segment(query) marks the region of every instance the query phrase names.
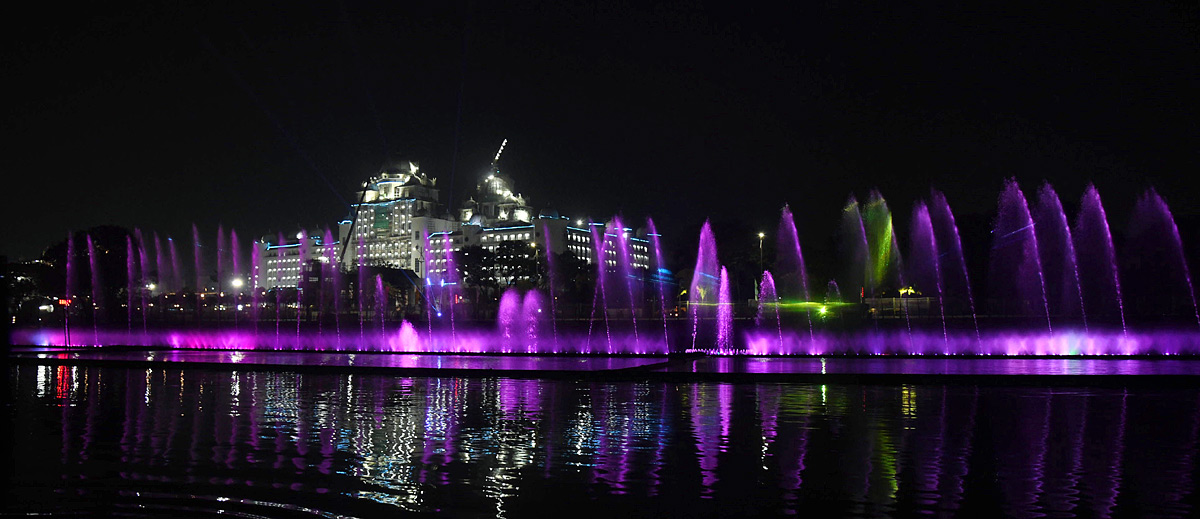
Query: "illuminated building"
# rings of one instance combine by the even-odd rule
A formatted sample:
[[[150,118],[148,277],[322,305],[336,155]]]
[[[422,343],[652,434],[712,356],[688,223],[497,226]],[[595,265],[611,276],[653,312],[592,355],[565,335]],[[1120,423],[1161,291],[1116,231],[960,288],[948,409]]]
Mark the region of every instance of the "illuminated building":
[[[344,268],[351,271],[359,265],[387,267],[411,271],[421,278],[445,278],[447,268],[446,252],[456,253],[465,247],[478,246],[495,253],[503,242],[518,242],[529,248],[520,248],[529,258],[544,257],[547,240],[543,233],[548,233],[551,252],[558,254],[569,252],[591,264],[597,260],[590,227],[599,226],[601,234],[607,226],[602,223],[581,223],[573,227],[567,218],[547,209],[535,217],[532,208],[521,194],[513,192],[514,181],[499,170],[499,152],[472,194],[453,217],[442,212],[436,179],[425,174],[414,161],[392,159],[375,175],[362,184],[352,217],[339,223],[340,246],[336,254]],[[622,232],[629,240],[630,262],[633,268],[650,268],[649,244],[643,232],[626,227]],[[619,262],[617,245],[613,242],[606,245],[606,264],[615,269]],[[615,239],[615,232],[607,238]]]
[[[354,204],[354,217],[339,224],[339,237],[346,245],[343,251],[339,251],[340,262],[348,269],[355,269],[358,264],[411,270],[420,275],[424,275],[424,233],[437,233],[457,230],[460,224],[446,215],[439,215],[439,194],[436,184],[437,180],[420,171],[418,163],[412,161],[391,159],[387,162],[378,174],[363,182],[363,190],[358,193],[359,202]]]
[[[285,288],[296,288],[304,276],[310,273],[313,265],[329,261],[329,258],[335,258],[340,248],[340,242],[327,243],[319,236],[306,236],[303,232],[286,239],[284,243],[273,243],[269,236],[257,241],[253,244],[258,249],[261,263],[253,274],[252,285],[268,290],[278,287]]]

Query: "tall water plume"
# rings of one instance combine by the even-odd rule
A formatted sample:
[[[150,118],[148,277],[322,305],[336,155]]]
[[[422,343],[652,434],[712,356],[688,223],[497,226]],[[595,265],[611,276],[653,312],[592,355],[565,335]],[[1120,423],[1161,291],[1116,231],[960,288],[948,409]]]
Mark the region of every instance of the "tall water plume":
[[[172,285],[171,290],[177,292],[182,291],[183,287],[182,274],[182,268],[175,242],[172,237],[168,236],[167,241],[170,256],[171,266],[171,279]]]
[[[609,321],[607,292],[606,287],[608,278],[607,251],[604,227],[596,224],[591,224],[590,229],[596,268],[595,289],[591,314],[589,321],[588,344],[590,348],[592,330],[595,320],[596,310],[600,309],[603,313],[606,335],[606,345],[610,350],[612,346],[612,331]]]
[[[98,345],[99,344],[98,333],[99,324],[102,319],[102,310],[105,304],[103,296],[102,283],[102,277],[97,250],[91,235],[87,235],[86,239],[89,262],[89,268],[91,275],[91,292],[93,320],[93,342]]]
[[[146,247],[146,242],[140,229],[135,228],[136,246],[139,267],[138,288],[140,303],[140,311],[143,328],[143,334],[148,333],[148,299],[150,292],[148,283],[152,280],[149,271],[150,264]]]
[[[249,286],[251,290],[251,305],[250,318],[254,324],[255,333],[257,336],[258,326],[258,322],[260,318],[261,292],[263,276],[266,274],[266,270],[262,268],[262,261],[260,248],[258,245],[251,247],[251,252],[250,279]]]
[[[944,259],[941,263],[944,274],[947,269],[955,271],[955,275],[943,275],[943,292],[953,297],[963,298],[967,303],[967,309],[971,314],[977,340],[980,339],[974,298],[957,224],[954,215],[944,194],[936,190],[931,190],[930,218],[938,245]]]
[[[776,285],[771,272],[769,271],[763,271],[760,285],[759,298],[756,320],[756,324],[759,328],[768,326],[773,322],[776,328],[778,335],[780,348],[782,348],[783,340],[782,325],[780,315],[780,300],[777,294]]]
[[[557,319],[558,321],[557,304],[558,294],[556,290],[556,281],[558,274],[556,270],[552,252],[553,248],[552,243],[552,239],[548,223],[543,223],[542,230],[543,242],[542,251],[545,257],[546,265],[547,284],[549,292],[548,297],[550,304],[550,313],[549,318],[552,328],[552,335],[555,351],[559,350],[558,342]]]
[[[460,292],[461,284],[454,251],[452,237],[448,233],[443,235],[442,246],[443,261],[442,284],[442,295],[444,312],[448,318],[450,326],[452,341],[456,334],[455,312],[456,308],[456,301]]]
[[[1038,203],[1032,214],[1035,224],[1041,264],[1046,284],[1047,301],[1051,314],[1070,315],[1080,314],[1085,331],[1087,327],[1087,315],[1084,307],[1077,258],[1072,233],[1059,197],[1051,185],[1047,182],[1038,190]]]
[[[166,257],[166,251],[163,247],[159,234],[155,230],[153,237],[155,260],[155,264],[157,272],[156,278],[159,289],[162,293],[167,293],[176,290],[171,284],[171,275],[169,267],[169,258]]]
[[[194,276],[195,282],[193,291],[196,322],[199,327],[202,315],[202,303],[201,298],[205,289],[205,285],[203,279],[204,271],[202,259],[201,242],[200,234],[197,226],[193,223],[192,230],[192,235],[194,267]]]
[[[65,263],[65,276],[64,298],[71,302],[77,290],[75,248],[74,232],[68,231],[67,248]],[[69,336],[70,328],[69,322],[70,314],[70,306],[68,305],[63,307],[64,319],[64,339],[63,344],[70,347],[71,341]]]
[[[776,265],[775,274],[776,286],[781,297],[800,298],[806,301],[811,298],[807,270],[794,218],[789,206],[785,204],[781,211],[781,216],[778,228],[778,243],[776,253]]]
[[[238,325],[238,322],[241,304],[243,300],[241,296],[243,289],[246,285],[242,269],[240,244],[236,230],[231,228],[229,235],[230,280],[228,281],[232,294],[232,302],[231,306],[233,310],[235,329]]]
[[[712,321],[717,315],[717,307],[719,295],[721,267],[718,261],[716,241],[709,222],[705,221],[700,231],[696,262],[688,292],[688,306],[692,328],[692,348],[696,348],[701,336],[715,338],[715,332],[711,336],[708,332],[712,325]]]
[[[777,233],[776,260],[776,272],[775,286],[777,299],[799,300],[810,301],[811,297],[807,270],[794,218],[789,206],[785,204],[781,211],[781,215]],[[814,333],[811,312],[806,311],[806,319],[811,341]],[[778,305],[775,312],[778,313]]]
[[[536,290],[530,290],[525,293],[522,303],[521,312],[524,336],[524,351],[528,353],[535,353],[542,351],[540,342],[542,333],[542,323],[547,318],[543,314],[543,303],[541,293]]]
[[[1013,312],[1026,315],[1036,315],[1044,319],[1048,330],[1052,330],[1036,234],[1026,199],[1015,179],[1009,179],[999,199],[998,211],[993,232],[990,274],[991,295],[994,301],[993,312]]]
[[[67,241],[67,249],[64,268],[65,268],[65,277],[64,298],[71,299],[77,290],[77,274],[75,271],[75,240],[74,233],[69,230]]]
[[[296,333],[297,343],[300,339],[301,329],[301,323],[306,312],[307,282],[308,277],[306,261],[308,256],[308,252],[309,243],[307,231],[302,229],[297,235],[298,242],[297,249],[298,252],[296,262],[297,269],[296,290]]]
[[[850,195],[842,211],[842,220],[839,233],[842,256],[848,269],[844,274],[844,284],[854,291],[867,296],[874,297],[875,286],[871,285],[870,264],[870,255],[866,229],[860,209],[860,205],[854,195]]]
[[[380,340],[382,341],[386,339],[386,327],[387,307],[389,303],[386,289],[380,273],[375,276],[375,304],[377,317],[379,326]]]
[[[941,321],[943,339],[948,341],[942,277],[942,268],[940,262],[942,255],[938,247],[930,215],[926,204],[919,200],[914,206],[911,226],[910,251],[908,258],[908,280],[922,292],[936,297]]]
[[[639,343],[637,320],[637,315],[640,287],[636,287],[629,248],[629,235],[619,216],[614,218],[612,228],[614,241],[616,245],[615,252],[616,272],[624,282],[624,286],[632,323],[635,344]]]
[[[419,284],[422,286],[421,291],[426,304],[427,338],[432,343],[433,333],[433,324],[435,320],[435,315],[438,311],[434,298],[434,290],[433,276],[435,257],[431,246],[430,235],[427,229],[422,229],[421,234],[423,255],[422,260],[424,275]]]
[[[138,291],[136,255],[134,251],[133,240],[132,236],[126,234],[126,289],[127,331],[131,333],[134,319],[135,307],[135,296]]]
[[[730,283],[726,268],[723,265],[720,269],[718,289],[716,347],[717,351],[730,351],[733,346],[733,306],[730,294]]]
[[[1099,194],[1094,185],[1089,184],[1082,198],[1074,235],[1079,262],[1079,266],[1085,310],[1089,315],[1097,315],[1118,316],[1123,332],[1126,328],[1121,288],[1112,237],[1105,212]]]
[[[521,334],[521,316],[522,298],[519,290],[513,286],[505,289],[501,296],[497,313],[497,325],[504,347],[510,349],[518,345]]]
[[[650,240],[654,259],[652,267],[654,270],[650,277],[653,281],[657,289],[657,293],[660,305],[660,312],[662,319],[664,345],[669,345],[666,293],[667,275],[670,271],[664,266],[663,256],[661,248],[661,236],[658,232],[653,220],[647,217],[647,222],[648,236]]]
[[[357,242],[356,255],[356,264],[357,278],[356,289],[357,295],[356,299],[360,328],[360,341],[365,340],[365,303],[367,279],[367,271],[365,267],[365,247],[363,235],[359,234]]]
[[[278,346],[280,339],[281,325],[283,309],[283,290],[282,290],[284,266],[282,262],[282,256],[277,249],[275,262],[276,281],[274,286],[275,298],[275,314],[276,342]],[[276,235],[276,247],[280,247],[285,243],[283,233],[281,232]]]
[[[225,258],[227,252],[226,235],[222,224],[218,224],[215,249],[216,255],[216,281],[215,285],[216,311],[217,324],[219,328],[222,315],[222,309],[224,306],[224,296],[225,270],[227,267]]]
[[[325,313],[332,311],[336,334],[340,345],[340,324],[339,320],[340,308],[340,269],[336,260],[335,244],[331,230],[326,228],[322,237],[322,244],[324,248],[322,256],[322,301],[321,305]]]
[[[1197,305],[1193,283],[1179,230],[1167,202],[1151,187],[1138,200],[1128,227],[1126,252],[1123,256],[1126,262],[1128,295],[1134,302],[1130,306],[1159,315],[1172,315],[1184,305],[1200,327],[1200,310]]]
[[[877,291],[897,282],[900,274],[899,250],[895,238],[892,214],[885,200],[877,190],[872,190],[865,206],[862,210],[862,216],[868,247],[868,261],[870,266],[867,273],[870,279],[868,286],[874,287]]]

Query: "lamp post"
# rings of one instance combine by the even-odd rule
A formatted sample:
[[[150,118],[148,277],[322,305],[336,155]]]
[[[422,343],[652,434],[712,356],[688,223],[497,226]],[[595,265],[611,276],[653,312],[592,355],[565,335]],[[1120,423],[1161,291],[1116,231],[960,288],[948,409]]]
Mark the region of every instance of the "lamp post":
[[[244,281],[239,277],[234,277],[230,283],[232,288],[234,289],[233,294],[233,308],[235,329],[238,329],[238,313],[241,293],[241,289],[244,285]]]

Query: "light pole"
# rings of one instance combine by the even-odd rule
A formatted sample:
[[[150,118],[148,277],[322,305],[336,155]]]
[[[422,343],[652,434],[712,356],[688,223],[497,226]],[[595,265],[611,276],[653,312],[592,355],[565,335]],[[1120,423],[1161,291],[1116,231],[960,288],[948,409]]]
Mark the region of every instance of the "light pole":
[[[763,270],[763,241],[765,237],[765,232],[758,232],[759,246],[759,275],[762,276]],[[755,299],[758,300],[760,295],[760,284],[755,282]]]
[[[233,295],[233,308],[235,329],[238,329],[238,314],[241,290],[244,285],[244,281],[239,277],[235,277],[230,281],[231,286],[234,290]]]

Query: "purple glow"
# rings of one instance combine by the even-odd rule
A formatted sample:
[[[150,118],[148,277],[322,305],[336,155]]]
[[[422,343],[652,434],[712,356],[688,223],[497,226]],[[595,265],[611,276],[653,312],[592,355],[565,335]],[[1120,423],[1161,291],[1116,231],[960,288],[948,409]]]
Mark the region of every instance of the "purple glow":
[[[1193,283],[1179,230],[1166,202],[1152,187],[1138,200],[1128,228],[1126,249],[1138,258],[1136,263],[1128,268],[1128,274],[1134,278],[1126,285],[1137,307],[1148,308],[1152,311],[1166,313],[1175,310],[1172,300],[1180,299],[1180,291],[1186,291],[1181,298],[1189,303],[1196,322],[1200,327],[1200,309],[1197,304]]]
[[[126,292],[127,326],[129,331],[132,332],[132,326],[134,318],[135,299],[135,295],[138,291],[136,257],[135,255],[131,236],[126,235]]]
[[[154,232],[153,234],[156,272],[157,283],[160,291],[164,293],[177,290],[169,285],[170,279],[165,249],[163,248],[161,240],[158,233]]]
[[[617,264],[616,273],[625,280],[625,285],[635,341],[638,339],[637,310],[638,293],[640,289],[635,290],[635,286],[628,243],[628,237],[620,217],[614,217],[611,228],[616,244],[616,260]]]
[[[171,276],[172,286],[169,288],[174,291],[183,291],[182,273],[182,269],[176,246],[174,240],[168,235],[167,242],[170,255],[172,278]]]
[[[596,268],[597,268],[593,305],[589,322],[589,346],[590,348],[591,329],[595,319],[595,315],[598,308],[602,311],[604,320],[608,348],[612,348],[612,330],[609,321],[607,292],[606,288],[608,275],[608,269],[606,263],[607,251],[605,233],[599,225],[591,225],[590,229],[594,248]]]
[[[1088,281],[1083,286],[1084,301],[1089,308],[1089,313],[1096,314],[1117,312],[1123,330],[1127,328],[1116,259],[1111,233],[1100,197],[1095,187],[1089,184],[1082,198],[1074,235],[1080,263],[1081,279]]]
[[[764,271],[762,277],[760,288],[760,294],[756,320],[756,325],[760,326],[769,325],[768,320],[773,318],[776,328],[779,333],[780,344],[782,344],[782,326],[779,305],[780,301],[777,294],[774,280],[770,271]],[[812,329],[810,326],[810,340],[812,336]]]
[[[928,208],[923,202],[919,202],[914,206],[912,221],[909,278],[921,291],[933,293],[937,298],[943,336],[947,338],[946,317],[942,285],[942,271],[940,263],[940,252],[938,248]]]
[[[702,324],[712,320],[716,315],[716,307],[718,302],[719,276],[721,268],[718,262],[716,241],[708,221],[706,221],[700,231],[696,262],[692,281],[688,291],[688,307],[692,328],[692,348],[696,348],[701,340],[708,342],[707,325],[702,328]]]
[[[943,276],[943,291],[949,294],[957,296],[965,295],[977,337],[979,329],[975,303],[957,224],[950,206],[943,193],[932,189],[930,212],[930,218],[935,230],[935,234],[939,249],[945,254],[952,254],[951,258],[955,263],[962,275],[960,280],[950,276]]]
[[[150,295],[149,284],[151,280],[149,269],[150,264],[146,248],[146,243],[140,229],[135,228],[135,234],[137,243],[138,263],[139,264],[138,291],[140,295],[140,302],[141,318],[144,332],[148,329],[148,298]]]
[[[94,339],[95,343],[99,345],[98,334],[98,328],[102,315],[101,310],[104,304],[103,300],[102,279],[99,264],[99,259],[97,255],[95,246],[91,235],[87,235],[87,246],[91,276],[91,286],[92,306],[94,335],[98,335]]]
[[[1024,195],[1014,178],[1005,182],[1005,189],[999,198],[999,210],[993,232],[991,268],[991,281],[993,298],[1015,301],[1019,307],[1004,309],[1018,314],[1039,315],[1044,318],[1048,331],[1053,331],[1046,294],[1045,284],[1034,223]]]
[[[729,351],[733,346],[733,307],[730,294],[729,280],[726,268],[723,265],[720,270],[717,309],[717,336],[716,347],[718,351]]]
[[[653,279],[655,279],[660,307],[660,311],[663,324],[663,337],[664,343],[668,342],[668,331],[666,301],[664,285],[667,283],[661,279],[667,271],[663,262],[663,257],[661,249],[660,236],[652,218],[647,218],[647,227],[649,236],[652,246],[654,257],[654,262],[651,267],[654,269]]]
[[[558,294],[555,289],[555,280],[557,276],[553,259],[551,237],[549,230],[548,224],[543,224],[542,230],[543,242],[542,248],[546,263],[547,281],[549,291],[550,313],[549,318],[552,328],[553,341],[557,350],[557,322],[558,318],[557,305]]]
[[[505,290],[501,297],[497,317],[497,324],[500,334],[500,339],[506,343],[511,343],[505,348],[511,348],[511,344],[518,337],[519,333],[517,329],[519,316],[521,307],[521,296],[519,290],[515,288],[510,288]]]

